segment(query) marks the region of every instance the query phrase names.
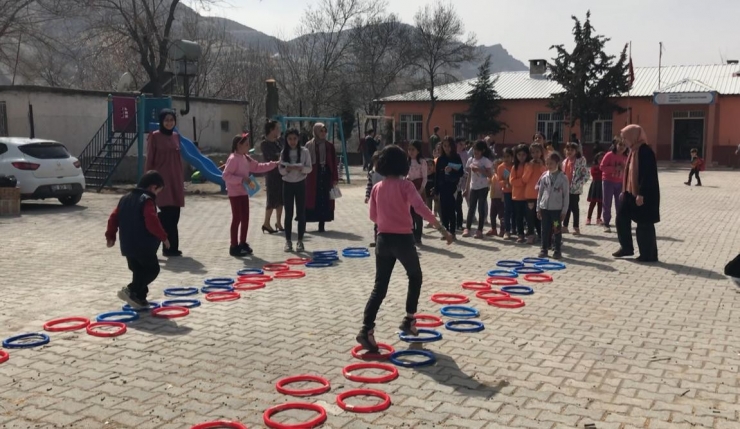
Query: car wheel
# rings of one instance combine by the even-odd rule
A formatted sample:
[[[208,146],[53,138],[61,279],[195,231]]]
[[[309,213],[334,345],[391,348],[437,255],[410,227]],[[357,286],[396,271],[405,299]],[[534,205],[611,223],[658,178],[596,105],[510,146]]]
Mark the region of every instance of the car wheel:
[[[81,200],[82,194],[78,194],[76,195],[61,197],[57,199],[65,206],[73,206],[77,204]]]

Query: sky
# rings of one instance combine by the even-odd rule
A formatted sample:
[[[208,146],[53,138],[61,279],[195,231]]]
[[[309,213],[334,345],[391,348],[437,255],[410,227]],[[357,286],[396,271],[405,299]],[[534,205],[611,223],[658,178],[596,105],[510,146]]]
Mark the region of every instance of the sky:
[[[475,33],[480,44],[491,45],[500,43],[513,56],[526,64],[529,59],[550,59],[555,55],[548,49],[554,44],[572,45],[572,15],[576,15],[583,20],[587,10],[592,9],[592,23],[598,32],[612,39],[606,50],[616,55],[626,43],[632,42],[632,55],[634,66],[657,66],[659,61],[659,41],[664,44],[662,65],[720,64],[723,59],[740,59],[740,0],[505,0],[451,0],[463,21],[467,32]],[[298,22],[308,4],[316,4],[319,0],[222,0],[219,5],[201,13],[228,18],[267,34],[285,39],[295,35]],[[398,14],[401,20],[411,24],[417,9],[436,0],[387,0],[387,11]]]

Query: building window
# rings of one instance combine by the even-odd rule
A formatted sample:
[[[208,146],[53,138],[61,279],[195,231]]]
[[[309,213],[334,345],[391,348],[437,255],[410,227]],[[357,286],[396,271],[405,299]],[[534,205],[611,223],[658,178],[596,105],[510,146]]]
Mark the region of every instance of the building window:
[[[467,129],[466,119],[465,115],[461,114],[455,114],[453,117],[453,122],[454,138],[460,138],[472,141],[475,137]]]
[[[407,114],[400,114],[400,132],[401,140],[406,141],[423,140],[423,135],[422,131],[423,125],[423,115]]]
[[[554,141],[563,142],[568,140],[569,136],[563,136],[563,124],[564,119],[562,114],[558,113],[537,113],[537,131],[543,134],[548,141]]]
[[[9,136],[6,102],[4,101],[0,101],[0,137],[5,137]]]
[[[222,132],[229,132],[229,121],[221,121],[221,128]]]
[[[613,138],[613,124],[611,119],[604,119],[600,117],[599,119],[594,121],[588,126],[584,127],[584,135],[582,138],[583,143],[604,143],[611,142]]]
[[[676,119],[703,118],[705,117],[705,112],[702,110],[698,110],[700,111],[674,111],[673,114],[673,118]]]

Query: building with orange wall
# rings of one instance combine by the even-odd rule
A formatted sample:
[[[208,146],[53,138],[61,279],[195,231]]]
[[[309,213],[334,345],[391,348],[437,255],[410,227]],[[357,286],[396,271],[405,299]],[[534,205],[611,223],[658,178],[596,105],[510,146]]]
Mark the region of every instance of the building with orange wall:
[[[581,136],[579,123],[572,126],[547,106],[552,94],[562,91],[562,87],[548,78],[546,60],[531,60],[529,72],[504,72],[493,74],[494,86],[502,101],[503,112],[498,118],[507,125],[505,130],[493,137],[498,146],[509,146],[524,142],[531,142],[534,132],[542,132],[548,140],[567,141],[570,134],[576,134],[588,155],[595,143],[607,144],[625,126],[631,123],[639,124],[645,129],[649,143],[656,152],[659,161],[682,161],[690,159],[689,151],[694,147],[710,163],[717,165],[732,165],[735,161],[735,152],[740,144],[740,66],[735,62],[726,65],[672,66],[635,68],[635,80],[630,92],[619,97],[618,104],[626,110],[607,118],[601,118],[586,127],[585,135]],[[396,128],[401,140],[428,140],[426,121],[429,109],[429,93],[423,90],[383,98],[385,114],[395,118]],[[474,79],[436,87],[437,103],[429,125],[430,130],[439,125],[441,135],[475,139],[465,133],[463,115],[468,109],[467,97]]]

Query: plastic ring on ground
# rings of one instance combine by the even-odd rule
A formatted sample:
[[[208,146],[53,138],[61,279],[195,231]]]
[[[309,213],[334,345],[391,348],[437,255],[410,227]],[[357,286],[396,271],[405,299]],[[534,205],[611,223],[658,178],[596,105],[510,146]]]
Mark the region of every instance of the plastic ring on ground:
[[[486,282],[491,285],[494,286],[507,286],[516,285],[518,284],[518,280],[514,278],[504,277],[489,277]]]
[[[479,316],[480,314],[478,310],[474,308],[465,306],[458,306],[453,305],[449,306],[442,307],[440,311],[443,316],[457,318],[474,318]]]
[[[277,279],[295,279],[302,278],[306,276],[305,272],[297,270],[288,270],[284,271],[276,272],[274,277]]]
[[[388,360],[395,365],[408,368],[420,367],[425,366],[432,365],[436,363],[436,359],[435,355],[431,352],[426,350],[405,350],[393,353]],[[426,360],[418,362],[413,362],[400,360],[399,358],[404,356],[422,356],[427,358]]]
[[[510,294],[500,290],[496,290],[492,289],[493,290],[485,291],[480,291],[476,293],[476,297],[482,299],[487,300],[492,298],[503,297],[510,297]]]
[[[313,257],[312,262],[334,262],[339,260],[339,256],[333,255],[335,256],[317,256]]]
[[[367,258],[371,256],[372,255],[368,252],[364,253],[356,252],[344,253],[343,251],[342,256],[348,258]]]
[[[547,263],[550,260],[546,258],[536,258],[530,257],[528,258],[524,258],[522,261],[523,263],[528,264]]]
[[[378,363],[355,363],[346,366],[342,371],[345,378],[354,382],[367,383],[386,383],[396,379],[399,374],[397,368],[391,365]],[[364,369],[378,369],[388,371],[389,374],[374,377],[360,376],[350,374],[354,371],[361,370]]]
[[[160,303],[150,301],[148,306],[147,307],[135,308],[131,307],[129,304],[125,304],[122,306],[122,310],[124,311],[145,312],[160,308]]]
[[[9,354],[6,352],[2,350],[0,350],[0,364],[5,362],[9,360]]]
[[[477,291],[484,290],[490,290],[491,288],[491,284],[484,282],[468,281],[470,282],[466,282],[462,283],[462,288],[468,290],[473,290]]]
[[[414,343],[421,343],[434,342],[442,340],[442,333],[438,331],[430,329],[418,329],[418,334],[420,335],[415,336],[399,333],[399,339],[405,342]],[[427,337],[421,337],[422,334],[430,335]]]
[[[285,261],[286,264],[291,265],[306,265],[304,264],[311,261],[311,259],[309,258],[290,258]]]
[[[553,280],[551,275],[547,274],[527,274],[523,277],[525,281],[537,283],[552,282]]]
[[[106,338],[115,337],[122,335],[127,332],[127,327],[125,323],[119,322],[95,322],[87,326],[86,330],[87,334],[93,336]],[[115,331],[98,331],[95,329],[100,327],[110,327],[119,328]]]
[[[363,345],[358,345],[354,347],[351,351],[352,357],[363,360],[387,360],[394,352],[395,354],[395,349],[390,345],[382,343],[376,343],[379,349],[388,351],[389,352],[384,354],[380,353],[371,353],[367,352],[360,354],[363,349]]]
[[[518,308],[525,306],[524,301],[518,298],[512,297],[495,297],[487,300],[487,303],[490,305],[501,308],[513,309]]]
[[[312,252],[312,255],[315,256],[320,256],[324,255],[329,256],[336,256],[338,253],[338,251],[334,250],[327,250],[323,251],[316,251]]]
[[[534,290],[530,287],[524,286],[506,286],[501,288],[502,291],[507,293],[510,295],[530,295],[534,294]]]
[[[198,424],[190,428],[193,429],[215,429],[219,428],[228,429],[248,429],[247,426],[237,422],[231,421],[221,420],[219,421],[215,421]]]
[[[386,393],[378,390],[366,389],[354,389],[342,393],[337,396],[336,401],[337,405],[344,410],[357,413],[371,413],[380,412],[388,409],[391,404],[391,397]],[[363,406],[355,406],[347,404],[343,401],[346,399],[355,396],[370,396],[382,399],[381,403],[375,405]]]
[[[170,306],[166,307],[162,307],[155,309],[151,311],[152,316],[162,318],[169,319],[180,318],[189,315],[189,309],[185,307],[175,306]]]
[[[214,278],[206,279],[204,282],[205,285],[210,286],[228,286],[234,283],[234,279],[230,278],[223,277],[219,278]]]
[[[200,300],[194,299],[175,299],[171,300],[166,300],[161,302],[161,308],[170,307],[178,307],[193,308],[201,306]]]
[[[452,305],[468,303],[470,301],[468,297],[464,295],[458,294],[436,293],[431,296],[431,300],[436,303],[441,304],[452,304]]]
[[[65,318],[61,318],[52,320],[44,324],[44,330],[50,332],[63,332],[79,330],[84,329],[90,324],[90,319],[83,317],[69,317]],[[69,325],[73,322],[79,322],[77,323]],[[58,326],[60,325],[66,325],[64,326]]]
[[[269,282],[273,280],[272,276],[264,274],[248,274],[250,275],[246,275],[238,277],[237,281],[240,282],[246,281],[250,281]]]
[[[251,275],[253,274],[260,275],[264,274],[264,270],[257,268],[247,268],[237,271],[237,276],[242,276]]]
[[[169,288],[164,290],[164,296],[174,296],[176,297],[181,296],[190,296],[195,295],[199,293],[199,289],[196,287],[178,287],[176,288]]]
[[[234,290],[233,285],[216,285],[212,286],[206,286],[201,288],[201,292],[205,294],[207,294],[215,292],[233,292]]]
[[[333,266],[333,262],[313,261],[305,264],[306,267],[311,268],[324,268]]]
[[[117,322],[126,323],[134,321],[139,319],[139,314],[133,311],[116,311],[112,312],[102,313],[96,317],[96,322]],[[111,320],[109,319],[118,317],[117,319]]]
[[[278,392],[283,394],[300,397],[319,395],[329,391],[331,388],[329,380],[319,376],[311,375],[299,375],[295,376],[287,377],[277,381],[275,386]],[[314,382],[322,384],[322,386],[314,388],[297,390],[299,389],[289,389],[285,387],[285,385],[296,382]]]
[[[265,283],[260,281],[252,280],[241,280],[234,284],[233,287],[234,291],[247,291],[265,288]]]
[[[478,332],[484,330],[484,325],[481,321],[465,320],[453,320],[449,321],[445,324],[445,328],[451,331],[460,332],[469,332],[467,333]],[[463,328],[456,326],[459,325],[471,325],[471,327]]]
[[[28,333],[11,337],[3,340],[2,345],[5,348],[12,349],[16,349],[29,348],[41,346],[50,343],[50,337],[43,333]],[[32,339],[35,338],[38,340],[32,342],[18,343],[16,342],[28,339]]]
[[[423,314],[416,314],[415,317],[416,321],[416,326],[420,328],[432,328],[441,326],[444,324],[440,317],[435,315]],[[430,322],[420,322],[420,320],[430,320]]]
[[[517,268],[513,270],[518,274],[526,275],[527,274],[541,274],[545,271],[544,270],[536,267],[520,267],[522,268]]]
[[[365,247],[349,247],[342,250],[344,252],[352,253],[352,252],[356,253],[360,253],[364,252],[367,253],[369,252],[369,248]]]
[[[496,277],[513,278],[517,278],[518,274],[515,272],[511,270],[491,270],[486,274],[490,277]]]
[[[222,302],[238,300],[240,297],[240,293],[231,291],[233,292],[213,292],[206,294],[205,299],[210,302]]]
[[[543,270],[557,271],[562,270],[566,268],[566,266],[564,263],[556,262],[551,262],[547,261],[549,262],[544,262],[536,263],[534,266]]]
[[[513,260],[501,260],[496,263],[497,267],[507,268],[519,268],[524,267],[524,263],[519,261]]]
[[[290,270],[290,269],[289,265],[281,263],[273,263],[269,264],[265,264],[262,269],[266,272],[275,272],[286,271]]]
[[[327,417],[325,409],[319,405],[310,403],[287,403],[271,407],[266,410],[263,415],[263,422],[268,428],[275,429],[305,429],[318,427],[326,421]],[[313,411],[320,414],[312,420],[303,423],[285,424],[273,421],[271,417],[282,411],[295,410],[302,410]]]

